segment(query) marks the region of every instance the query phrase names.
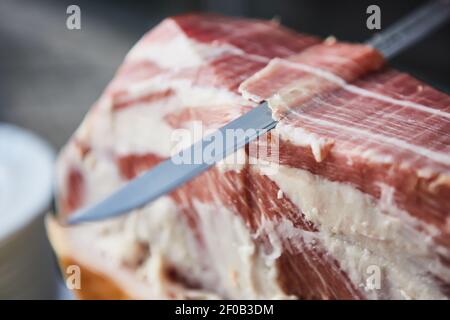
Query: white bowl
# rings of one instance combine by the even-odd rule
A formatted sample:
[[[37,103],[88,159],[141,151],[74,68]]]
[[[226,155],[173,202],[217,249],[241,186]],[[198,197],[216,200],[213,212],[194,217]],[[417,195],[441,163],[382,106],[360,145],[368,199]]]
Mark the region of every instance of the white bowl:
[[[4,240],[27,225],[39,214],[48,208],[49,203],[51,199],[53,186],[53,173],[54,153],[51,147],[45,142],[30,132],[24,130],[12,125],[0,123],[0,241]]]
[[[45,230],[43,224],[43,214],[49,209],[53,187],[53,175],[54,153],[51,147],[45,142],[30,132],[9,124],[0,123],[0,298],[12,299],[17,298],[52,298],[55,291],[56,275],[51,256],[50,249],[45,237]]]

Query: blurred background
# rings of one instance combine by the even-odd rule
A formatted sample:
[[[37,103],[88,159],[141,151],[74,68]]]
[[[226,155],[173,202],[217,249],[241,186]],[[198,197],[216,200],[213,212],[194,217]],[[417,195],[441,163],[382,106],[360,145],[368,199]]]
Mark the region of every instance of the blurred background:
[[[147,31],[167,16],[194,11],[209,11],[236,16],[255,17],[267,19],[278,18],[284,25],[300,31],[324,37],[334,34],[339,40],[364,41],[376,32],[366,29],[366,8],[373,3],[381,7],[381,30],[426,1],[415,0],[389,1],[342,0],[338,1],[300,0],[273,1],[265,0],[195,0],[137,1],[99,0],[95,1],[79,0],[68,1],[64,0],[0,0],[0,121],[14,124],[38,134],[56,150],[61,147],[82,120],[83,116],[105,87],[131,46]],[[391,61],[391,65],[408,72],[442,90],[448,92],[450,88],[450,37],[450,24],[440,30]],[[66,25],[66,9],[71,3],[81,7],[81,30],[67,30]],[[47,286],[57,289],[42,291],[42,297],[70,297],[61,293],[52,277]],[[51,260],[47,243],[40,247],[42,254],[39,259]],[[52,269],[56,277],[55,264],[51,262]],[[4,260],[0,260],[0,277]],[[0,299],[8,296],[0,291]],[[42,227],[37,234],[44,232]]]

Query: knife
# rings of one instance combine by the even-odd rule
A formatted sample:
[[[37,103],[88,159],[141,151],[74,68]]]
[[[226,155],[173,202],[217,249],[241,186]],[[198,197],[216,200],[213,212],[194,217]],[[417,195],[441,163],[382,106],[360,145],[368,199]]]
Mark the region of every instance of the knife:
[[[164,161],[140,175],[126,184],[107,198],[89,207],[80,209],[68,217],[66,223],[73,224],[110,218],[141,207],[180,186],[206,170],[213,165],[275,127],[277,123],[272,117],[272,113],[266,101],[255,108],[222,127],[216,132],[206,136],[202,139],[183,150],[175,156],[180,157],[184,154],[194,154],[200,150],[204,150],[216,136],[227,137],[227,130],[242,130],[250,134],[235,135],[232,143],[224,143],[222,150],[218,150],[214,155],[203,154],[203,160],[198,163],[180,163],[174,160],[174,156]],[[417,42],[448,20],[450,13],[450,0],[441,0],[431,2],[416,10],[381,33],[376,35],[370,40],[365,43],[375,48],[383,54],[386,59],[390,58]]]

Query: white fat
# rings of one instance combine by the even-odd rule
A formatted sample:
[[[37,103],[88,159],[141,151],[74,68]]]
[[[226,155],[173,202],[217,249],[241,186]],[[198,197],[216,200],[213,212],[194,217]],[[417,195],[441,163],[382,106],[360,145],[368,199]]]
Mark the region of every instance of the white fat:
[[[137,95],[155,91],[160,91],[168,89],[174,89],[176,93],[177,97],[175,110],[180,110],[188,106],[192,108],[199,107],[207,107],[211,108],[232,104],[238,105],[249,104],[242,97],[226,89],[207,86],[193,86],[191,80],[185,79],[168,79],[167,75],[158,76],[128,86],[127,89]]]
[[[296,145],[306,147],[310,147],[314,157],[317,162],[321,162],[324,158],[326,154],[324,153],[327,146],[333,143],[333,140],[318,136],[316,133],[309,132],[302,128],[284,124],[282,122],[278,122],[276,129],[276,132],[279,133],[282,138]]]
[[[200,226],[205,243],[211,267],[217,272],[220,283],[218,287],[224,296],[237,299],[262,298],[274,298],[285,296],[278,283],[277,278],[277,271],[274,259],[269,259],[261,253],[262,248],[257,245],[253,240],[248,228],[245,224],[241,217],[221,205],[214,205],[202,203],[194,200],[194,204],[200,218]]]
[[[277,199],[282,199],[283,197],[283,192],[280,188],[277,193]]]
[[[85,172],[89,171],[89,174],[83,176],[85,180],[86,191],[85,193],[86,197],[85,202],[93,204],[103,199],[111,194],[123,183],[115,163],[110,160],[112,159],[106,158],[96,157],[96,155],[92,153],[88,153],[85,158],[82,167]],[[102,181],[102,183],[97,183],[98,181]]]
[[[179,211],[176,204],[168,197],[162,197],[151,204],[120,218],[72,228],[72,233],[83,250],[77,251],[75,255],[82,261],[90,261],[91,268],[112,272],[119,281],[122,277],[116,273],[128,260],[135,261],[139,259],[132,256],[138,243],[148,243],[149,255],[144,257],[140,266],[133,270],[134,280],[151,288],[151,296],[156,297],[198,298],[202,299],[228,297],[245,299],[252,298],[269,298],[273,299],[290,298],[284,294],[277,280],[278,276],[275,258],[262,254],[262,248],[254,242],[254,239],[241,217],[226,208],[221,204],[193,202],[199,218],[198,223],[206,247],[199,246],[194,237],[192,230]],[[167,278],[166,269],[174,265],[176,269],[189,279],[200,281],[203,289],[190,289]],[[106,263],[108,268],[102,268]],[[98,262],[92,264],[93,259]]]
[[[277,125],[275,129],[282,139],[290,142],[295,145],[305,147],[310,147],[313,155],[317,162],[321,162],[326,156],[327,149],[335,142],[333,139],[322,137],[316,133],[310,132],[301,127],[294,126],[280,121]],[[388,164],[394,162],[392,154],[382,153],[373,149],[367,149],[367,147],[363,145],[352,146],[352,149],[345,149],[345,154],[343,154],[347,159],[348,165],[353,165],[353,157],[358,157],[370,160],[379,163],[384,163]],[[407,167],[411,164],[406,161],[402,164]],[[341,148],[339,148],[334,151],[339,152]]]
[[[166,123],[162,117],[161,109],[169,105],[160,103],[162,104],[158,105],[145,106],[147,105],[135,106],[122,110],[114,114],[114,129],[113,133],[115,142],[115,150],[117,154],[121,155],[150,153],[154,153],[163,157],[170,156],[172,142],[171,141],[171,136],[173,129]]]
[[[136,45],[128,54],[125,61],[138,60],[149,60],[158,64],[159,66],[170,69],[188,67],[197,66],[203,63],[202,57],[196,49],[197,44],[187,39],[185,35],[181,34],[176,36],[169,41],[148,43],[145,45]]]
[[[217,89],[197,87],[190,87],[188,83],[183,81],[175,81],[170,84],[170,88],[175,90],[177,95],[161,102],[152,103],[151,105],[136,105],[114,113],[113,115],[115,148],[118,154],[142,153],[152,152],[163,157],[170,157],[173,146],[175,142],[172,139],[172,133],[174,129],[165,121],[164,116],[172,112],[180,111],[184,108],[188,107],[192,108],[209,107],[213,113],[215,108],[230,105],[238,99],[227,91]],[[150,92],[157,92],[169,88],[168,86],[162,85],[155,85],[153,82],[151,86],[146,86],[138,89]]]
[[[89,143],[89,146],[95,149],[100,147],[107,150],[113,148],[114,144],[114,139],[112,134],[113,120],[112,114],[110,110],[112,104],[111,100],[108,96],[107,98],[101,98],[98,102],[98,107],[91,109],[75,133],[75,137],[80,141]]]
[[[163,82],[159,83],[153,80],[135,85],[129,89],[130,95],[137,97],[154,92],[161,92],[162,90],[173,89],[177,95],[149,104],[138,104],[119,110],[111,110],[112,103],[110,97],[106,96],[99,101],[99,107],[91,112],[77,131],[76,136],[81,141],[89,141],[91,148],[99,150],[112,150],[119,155],[153,153],[163,157],[170,157],[175,143],[172,139],[173,128],[165,121],[164,117],[173,112],[178,112],[186,108],[209,108],[213,114],[216,108],[230,108],[229,121],[240,115],[239,107],[245,103],[241,97],[224,89],[205,87],[192,87],[188,81],[181,80],[171,81],[169,85]],[[205,132],[208,127],[204,122]],[[190,125],[188,121],[184,126]]]
[[[168,297],[169,293],[174,294],[180,298],[187,297],[218,298],[214,293],[201,290],[190,290],[179,283],[175,283],[167,277],[167,268],[174,266],[189,279],[201,279],[206,283],[216,283],[216,275],[201,265],[205,262],[200,258],[201,250],[195,241],[192,231],[185,220],[181,217],[174,202],[168,197],[162,197],[151,204],[122,217],[106,221],[80,226],[73,230],[74,234],[78,238],[82,237],[83,247],[87,246],[84,251],[83,256],[88,252],[98,258],[103,265],[107,264],[111,269],[119,269],[125,267],[129,260],[134,261],[142,260],[140,265],[131,271],[134,275],[134,280],[151,288],[153,297]],[[135,250],[136,245],[140,243],[148,244],[149,252],[141,257],[133,257],[132,254],[143,254]],[[93,260],[86,257],[82,260]],[[99,264],[94,267],[99,269]]]
[[[365,280],[368,276],[366,272],[368,266],[376,264],[382,271],[384,291],[373,291],[367,292],[368,296],[374,298],[385,295],[389,297],[400,298],[405,294],[413,298],[443,298],[435,283],[425,274],[429,270],[450,281],[450,270],[440,263],[435,251],[437,245],[432,242],[431,237],[419,232],[414,228],[419,222],[412,218],[404,220],[408,213],[403,213],[389,200],[388,195],[381,199],[381,204],[370,196],[361,192],[350,185],[331,181],[312,174],[304,170],[280,166],[276,174],[266,175],[279,186],[285,196],[293,202],[304,214],[306,219],[314,223],[320,230],[320,243],[339,263],[341,267],[349,276],[353,283],[364,286]],[[260,168],[262,175],[268,168]]]
[[[286,250],[291,254],[295,254],[303,250],[304,246],[312,248],[319,242],[318,233],[301,229],[295,227],[291,220],[287,218],[271,219],[264,218],[263,217],[257,232],[254,236],[255,237],[261,234],[266,234],[269,238],[272,249],[265,257],[267,262],[276,260],[280,257],[284,250]]]
[[[201,279],[206,283],[212,283],[215,279],[214,273],[208,271],[203,264],[201,254],[201,250],[198,246],[194,238],[192,231],[187,222],[178,210],[176,205],[170,198],[166,197],[163,202],[155,203],[149,208],[145,208],[141,210],[136,218],[135,224],[136,228],[135,233],[140,240],[148,242],[152,252],[158,252],[174,265],[182,273],[196,279]]]
[[[231,154],[224,159],[216,163],[216,167],[222,172],[232,171],[239,172],[242,170],[245,165],[247,161],[247,156],[244,149],[240,149],[235,152],[236,153]]]
[[[220,43],[220,44],[208,49],[208,52],[212,52],[208,55],[211,57],[215,57],[221,55],[225,53],[244,56],[249,59],[260,62],[265,63],[269,63],[271,59],[265,56],[255,54],[251,54],[246,52],[238,47],[230,44],[224,43]],[[216,44],[218,43],[214,43],[212,44]]]
[[[438,286],[435,281],[424,273],[425,269],[414,265],[414,258],[407,258],[391,256],[388,254],[380,255],[371,248],[367,249],[365,245],[358,245],[352,242],[335,237],[325,233],[322,236],[321,242],[324,248],[339,262],[340,266],[347,274],[352,281],[356,286],[360,287],[367,297],[373,299],[403,299],[407,296],[411,299],[445,299],[445,295],[440,291]],[[380,278],[379,287],[370,287],[371,277],[375,274],[374,271],[379,272]]]

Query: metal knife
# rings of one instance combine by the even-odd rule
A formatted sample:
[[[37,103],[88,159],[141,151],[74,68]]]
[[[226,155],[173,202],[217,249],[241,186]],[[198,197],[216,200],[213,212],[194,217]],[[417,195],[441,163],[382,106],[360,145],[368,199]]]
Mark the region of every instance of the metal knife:
[[[272,117],[272,112],[265,101],[260,105],[219,129],[219,135],[225,138],[227,130],[233,130],[242,129],[254,133],[249,135],[238,135],[232,144],[226,143],[221,151],[208,158],[203,158],[201,163],[195,164],[179,164],[173,161],[173,157],[164,161],[132,180],[108,197],[94,205],[77,211],[68,217],[66,223],[73,224],[110,218],[141,207],[180,186],[206,170],[220,160],[233,153],[261,135],[266,133],[275,127],[277,123]],[[431,2],[416,10],[381,33],[365,43],[381,51],[386,59],[390,58],[420,40],[446,21],[450,15],[450,1],[445,0]],[[179,154],[193,154],[198,150],[202,150],[211,143],[214,133],[205,137],[184,150]]]

